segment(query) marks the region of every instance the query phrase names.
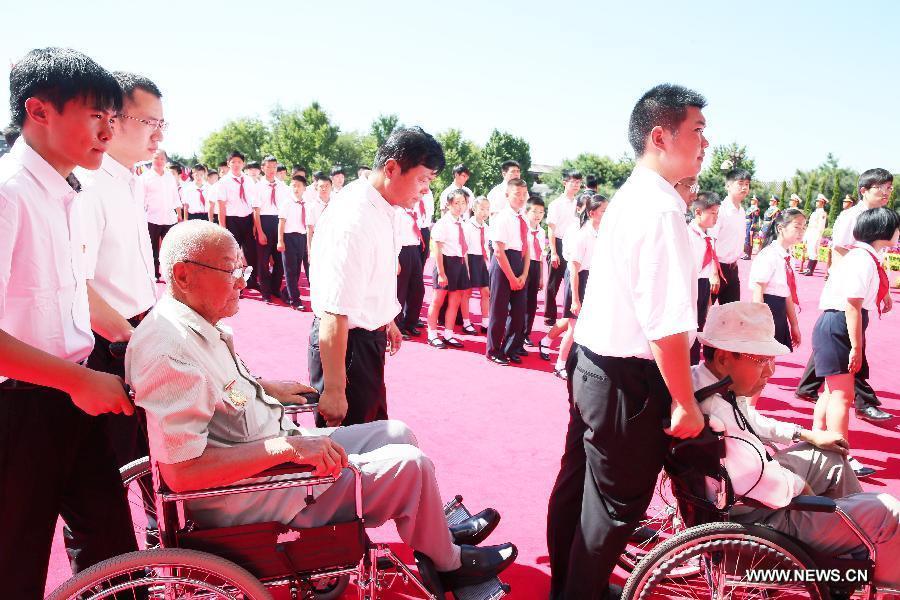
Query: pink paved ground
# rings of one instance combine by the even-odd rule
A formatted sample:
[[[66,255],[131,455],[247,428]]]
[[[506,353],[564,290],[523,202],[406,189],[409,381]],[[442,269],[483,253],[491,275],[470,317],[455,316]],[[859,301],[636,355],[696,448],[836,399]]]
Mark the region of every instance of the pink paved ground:
[[[405,343],[398,356],[388,358],[386,372],[390,414],[412,426],[423,448],[435,461],[443,496],[462,494],[471,510],[494,505],[504,516],[491,540],[516,542],[520,559],[503,577],[512,584],[514,598],[546,598],[549,584],[545,530],[547,499],[558,469],[567,423],[566,385],[552,375],[551,365],[532,353],[520,366],[499,367],[484,360],[484,336],[460,336],[466,345],[463,350],[436,350],[419,341]],[[307,379],[306,352],[311,315],[249,299],[241,301],[241,312],[230,320],[235,332],[237,350],[260,376]],[[781,359],[759,405],[767,414],[809,426],[813,405],[794,398],[793,392],[810,352],[809,342],[823,280],[822,272],[811,278],[798,276],[802,310],[800,320],[804,344],[791,355]],[[865,489],[900,493],[900,418],[881,428],[855,419],[851,422],[853,455],[880,471],[864,483]],[[900,311],[872,321],[868,333],[871,382],[888,411],[900,416],[900,363],[896,347],[900,333]],[[50,569],[48,591],[70,575],[58,529]],[[398,542],[397,533],[390,524],[372,533],[373,540]],[[742,280],[746,281],[749,263],[741,262]],[[539,315],[535,329],[546,329]],[[895,303],[900,302],[900,292],[893,290]],[[745,285],[743,299],[750,298]]]

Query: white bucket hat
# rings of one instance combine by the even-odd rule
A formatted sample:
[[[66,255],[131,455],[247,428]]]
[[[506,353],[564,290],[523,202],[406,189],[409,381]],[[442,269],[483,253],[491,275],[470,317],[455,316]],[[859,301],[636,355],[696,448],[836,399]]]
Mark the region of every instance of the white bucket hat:
[[[766,356],[777,356],[790,354],[792,350],[775,339],[775,327],[772,314],[767,304],[751,302],[733,302],[722,305],[715,304],[710,307],[704,330],[698,333],[698,338],[704,345],[728,351]]]

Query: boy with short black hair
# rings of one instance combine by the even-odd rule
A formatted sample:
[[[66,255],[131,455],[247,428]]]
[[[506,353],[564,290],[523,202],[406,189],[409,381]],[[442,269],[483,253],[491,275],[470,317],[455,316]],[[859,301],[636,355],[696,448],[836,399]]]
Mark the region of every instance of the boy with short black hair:
[[[567,268],[567,263],[563,255],[563,239],[568,231],[579,227],[575,199],[581,188],[583,176],[578,170],[567,170],[562,173],[564,190],[562,194],[550,203],[547,213],[549,252],[547,256],[548,274],[545,297],[545,324],[550,325],[555,323],[558,315],[557,311],[556,298]]]
[[[251,204],[257,192],[256,184],[249,175],[244,175],[245,155],[237,150],[233,150],[229,156],[227,174],[221,177],[216,187],[216,198],[218,209],[218,224],[230,231],[241,248],[248,264],[256,265],[256,243],[253,237],[253,209]],[[247,288],[258,288],[255,271],[247,282]]]
[[[330,176],[332,184],[333,193],[335,194],[339,193],[344,186],[345,178],[345,171],[343,166],[339,165],[335,165],[331,170]]]
[[[721,203],[717,224],[711,235],[717,240],[717,254],[722,275],[718,293],[713,295],[713,299],[721,304],[740,300],[740,281],[737,261],[744,255],[744,243],[746,235],[746,212],[741,203],[749,193],[752,173],[739,167],[726,173],[726,186],[727,196]]]
[[[307,186],[306,178],[301,175],[293,175],[292,180],[292,199],[281,204],[279,214],[277,249],[281,253],[284,274],[286,281],[286,294],[281,297],[287,300],[288,304],[296,310],[304,310],[299,289],[299,278],[301,266],[309,280],[309,263],[308,212],[303,196]]]
[[[519,179],[521,176],[521,166],[517,161],[509,159],[501,164],[502,181],[490,190],[487,196],[491,206],[491,216],[503,210],[507,205],[507,186],[512,179]]]
[[[279,216],[281,206],[293,200],[291,190],[283,183],[276,178],[277,159],[269,154],[262,160],[262,171],[264,175],[257,184],[256,192],[251,201],[257,246],[256,272],[262,298],[267,303],[271,303],[273,297],[279,297],[283,278],[283,262],[281,254],[277,248],[278,240]],[[270,258],[273,266],[269,268]]]
[[[0,457],[0,566],[5,596],[12,598],[43,598],[53,533],[59,516],[85,533],[84,545],[71,564],[76,572],[110,557],[137,549],[128,503],[122,491],[118,468],[97,415],[104,413],[134,413],[120,377],[83,367],[94,345],[82,253],[86,243],[81,230],[82,206],[77,193],[81,186],[71,173],[76,166],[98,169],[113,133],[113,120],[122,107],[122,90],[114,77],[90,58],[71,49],[49,48],[31,51],[10,70],[10,102],[12,122],[23,132],[9,153],[0,158]]]
[[[209,215],[212,204],[209,188],[207,184],[207,170],[205,166],[198,163],[193,166],[192,171],[192,181],[182,186],[182,201],[185,215],[188,220],[193,220],[198,219],[205,220],[209,220]]]
[[[703,330],[712,295],[717,293],[721,282],[720,269],[715,246],[717,241],[708,233],[716,224],[721,203],[719,196],[713,192],[701,192],[691,204],[692,220],[688,226],[694,258],[698,272],[698,290],[697,303],[698,331]],[[699,364],[701,356],[700,343],[695,340],[691,348],[691,365]]]
[[[545,203],[539,195],[533,194],[529,197],[526,206],[526,219],[528,226],[528,241],[531,258],[529,265],[529,274],[525,285],[526,299],[526,312],[523,345],[531,348],[535,345],[530,338],[537,310],[538,300],[538,292],[544,287],[543,280],[543,266],[542,257],[547,246],[547,238],[541,224],[545,214]],[[523,346],[518,350],[521,356],[528,355]]]

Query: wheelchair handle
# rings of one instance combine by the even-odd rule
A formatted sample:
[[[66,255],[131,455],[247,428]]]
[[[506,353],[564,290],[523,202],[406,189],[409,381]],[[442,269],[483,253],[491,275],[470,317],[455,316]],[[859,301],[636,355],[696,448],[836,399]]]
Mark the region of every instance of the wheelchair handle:
[[[733,383],[733,381],[730,375],[725,377],[717,382],[697,390],[694,394],[694,396],[698,403],[714,395],[719,394],[727,390],[729,386]]]

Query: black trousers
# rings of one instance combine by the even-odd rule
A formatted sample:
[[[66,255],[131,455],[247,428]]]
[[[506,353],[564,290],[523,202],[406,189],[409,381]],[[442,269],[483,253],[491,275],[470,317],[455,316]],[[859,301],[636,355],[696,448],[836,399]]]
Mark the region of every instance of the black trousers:
[[[277,251],[278,233],[278,215],[261,215],[260,220],[263,231],[267,239],[267,244],[257,244],[257,255],[256,270],[260,291],[263,296],[279,296],[284,275],[284,270],[281,252]],[[271,258],[274,263],[270,271],[269,264]]]
[[[721,282],[718,294],[713,297],[712,302],[718,301],[720,305],[732,302],[740,301],[740,285],[739,272],[737,262],[733,263],[720,263],[723,277]]]
[[[531,260],[529,266],[529,274],[525,284],[526,300],[526,313],[524,331],[524,338],[531,335],[537,311],[539,287],[540,287],[542,266],[538,260]]]
[[[249,287],[258,288],[257,269],[257,253],[256,249],[257,245],[253,235],[253,228],[254,226],[252,214],[244,217],[226,216],[226,227],[232,234],[243,252],[248,265],[254,265],[254,271],[247,283]]]
[[[706,320],[710,304],[710,292],[711,286],[708,278],[698,278],[698,299],[697,304],[698,326],[698,331],[702,331],[705,325]],[[690,361],[691,365],[695,365],[699,364],[701,356],[701,349],[699,340],[695,340],[690,351]]]
[[[359,424],[388,419],[384,378],[385,355],[387,344],[386,330],[371,331],[353,327],[348,334],[346,357],[346,395],[348,403],[348,412],[341,425]],[[319,319],[315,317],[310,333],[308,355],[309,378],[311,387],[322,393],[324,389],[324,379],[319,344]],[[316,414],[316,425],[324,428],[325,422],[321,415]]]
[[[548,546],[551,569],[551,598],[589,599],[603,598],[618,557],[649,505],[670,439],[663,431],[670,413],[671,397],[655,363],[645,359],[603,357],[579,345],[570,357],[568,365],[570,400],[570,420],[561,467],[550,498],[548,513]]]
[[[819,391],[824,384],[826,379],[816,376],[815,367],[814,354],[811,353],[808,362],[799,382],[796,392],[798,394],[814,397],[818,397]],[[861,410],[869,406],[880,406],[881,402],[877,397],[874,390],[865,378],[861,377],[857,372],[854,381],[855,394],[854,403],[856,410]]]
[[[203,220],[208,221],[208,213],[203,212],[205,213],[189,213],[188,216],[188,220]]]
[[[430,251],[430,235],[431,231],[430,227],[424,227],[420,229],[424,245],[420,248],[421,252],[422,261],[423,265],[427,261]]]
[[[398,328],[405,329],[415,328],[419,319],[424,299],[425,287],[424,289],[422,250],[420,245],[409,245],[401,247],[398,258],[400,269],[397,279],[397,291],[398,301],[401,307],[400,313],[394,318]]]
[[[150,237],[155,269],[156,278],[160,279],[160,272],[159,253],[162,240],[171,228],[173,225],[160,225],[152,223],[148,223],[148,229]]]
[[[496,256],[492,256],[490,267],[490,307],[487,340],[487,353],[496,356],[505,356],[522,345],[526,307],[526,289],[513,291],[506,276],[501,269]],[[514,274],[520,273],[523,267],[522,252],[514,250],[506,250],[505,253]]]
[[[307,234],[297,233],[284,233],[285,250],[281,255],[289,303],[293,306],[300,306],[301,300],[299,285],[299,279],[301,266],[309,280],[309,258],[307,244]]]
[[[0,389],[0,579],[3,583],[3,597],[27,600],[43,598],[51,545],[58,516],[62,516],[67,526],[83,540],[83,545],[71,559],[73,571],[77,572],[108,558],[137,549],[129,508],[114,456],[109,446],[102,419],[89,416],[75,406],[68,395],[55,389],[31,386],[20,389]]]
[[[567,266],[567,262],[562,257],[562,240],[556,237],[555,242],[556,253],[559,258],[559,267],[553,268],[551,262],[551,256],[548,254],[546,258],[548,269],[548,277],[545,292],[545,320],[551,320],[555,321],[558,317],[556,299],[560,285],[563,280]]]

